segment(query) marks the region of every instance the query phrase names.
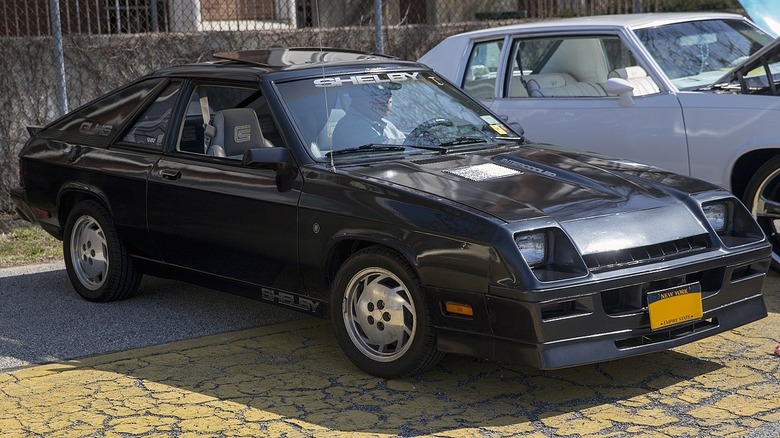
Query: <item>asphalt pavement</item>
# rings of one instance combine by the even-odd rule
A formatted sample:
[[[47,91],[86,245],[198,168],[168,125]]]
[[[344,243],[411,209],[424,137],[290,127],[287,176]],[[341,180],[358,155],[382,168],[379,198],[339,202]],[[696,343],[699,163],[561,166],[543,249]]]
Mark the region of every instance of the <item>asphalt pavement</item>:
[[[110,303],[94,303],[81,299],[71,286],[62,264],[45,265],[0,269],[0,337],[0,370],[77,358],[188,339],[213,334],[278,323],[306,317],[299,313],[253,300],[179,282],[145,276],[137,295],[131,299]]]
[[[145,278],[140,296],[116,303],[94,304],[80,300],[72,289],[60,265],[0,270],[0,351],[6,369],[0,373],[0,437],[33,436],[231,436],[314,436],[491,436],[717,436],[780,437],[780,358],[772,353],[780,338],[780,277],[772,273],[764,289],[769,316],[757,322],[679,348],[629,359],[554,371],[542,371],[517,365],[449,355],[432,371],[407,379],[383,380],[361,373],[341,354],[327,321],[306,317],[270,305],[181,283],[153,278]]]

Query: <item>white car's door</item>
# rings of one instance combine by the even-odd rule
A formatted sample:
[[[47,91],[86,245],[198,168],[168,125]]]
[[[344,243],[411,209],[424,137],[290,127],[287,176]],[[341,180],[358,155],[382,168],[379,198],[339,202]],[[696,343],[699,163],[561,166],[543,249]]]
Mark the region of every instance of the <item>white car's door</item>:
[[[680,106],[674,94],[664,94],[635,97],[633,106],[625,107],[620,105],[617,97],[523,98],[502,98],[487,102],[492,110],[507,120],[520,123],[528,139],[534,142],[550,143],[577,149],[587,150],[657,166],[681,174],[690,174],[689,168],[685,129]]]
[[[475,42],[472,47],[463,77],[463,88],[478,97],[496,113],[509,122],[519,123],[530,140],[601,153],[657,166],[682,174],[690,174],[685,126],[682,110],[675,95],[662,89],[640,64],[617,35],[573,35],[505,40],[501,39]],[[633,96],[618,97],[614,87],[633,86]]]

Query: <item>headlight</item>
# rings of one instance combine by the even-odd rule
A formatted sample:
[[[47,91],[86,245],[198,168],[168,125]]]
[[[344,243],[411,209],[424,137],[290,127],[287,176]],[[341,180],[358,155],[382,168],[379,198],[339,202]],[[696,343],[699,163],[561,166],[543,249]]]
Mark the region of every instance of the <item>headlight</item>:
[[[548,246],[547,237],[547,233],[543,232],[537,232],[535,233],[515,235],[515,240],[517,247],[525,261],[530,267],[534,267],[544,263],[547,258]]]
[[[717,233],[721,233],[727,229],[728,225],[728,205],[725,203],[713,203],[711,204],[703,205],[702,207],[704,214],[710,225]]]

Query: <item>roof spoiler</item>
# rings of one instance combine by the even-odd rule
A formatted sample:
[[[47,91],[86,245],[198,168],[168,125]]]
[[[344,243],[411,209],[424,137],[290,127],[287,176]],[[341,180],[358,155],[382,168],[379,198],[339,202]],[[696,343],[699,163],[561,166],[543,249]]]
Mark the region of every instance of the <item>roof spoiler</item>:
[[[34,136],[44,128],[44,126],[42,125],[27,125],[27,130],[30,135],[30,136]]]

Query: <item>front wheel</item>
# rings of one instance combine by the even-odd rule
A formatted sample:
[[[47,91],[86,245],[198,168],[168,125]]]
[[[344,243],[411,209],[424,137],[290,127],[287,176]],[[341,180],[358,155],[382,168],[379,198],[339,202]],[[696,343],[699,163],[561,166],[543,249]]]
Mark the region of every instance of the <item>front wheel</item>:
[[[67,273],[74,288],[80,296],[90,301],[103,302],[125,299],[136,292],[142,275],[137,271],[125,246],[119,238],[110,216],[104,207],[95,201],[84,201],[75,206],[68,216],[63,241],[63,249]]]
[[[436,338],[433,330],[427,305],[423,296],[415,273],[401,257],[387,249],[372,247],[358,252],[348,259],[338,272],[334,282],[331,298],[332,319],[337,339],[348,358],[360,369],[370,374],[385,378],[402,377],[422,372],[436,365],[443,356],[436,348]]]
[[[773,270],[780,271],[780,156],[776,156],[760,167],[749,182],[743,197],[743,202],[751,212],[773,246],[771,266]]]

